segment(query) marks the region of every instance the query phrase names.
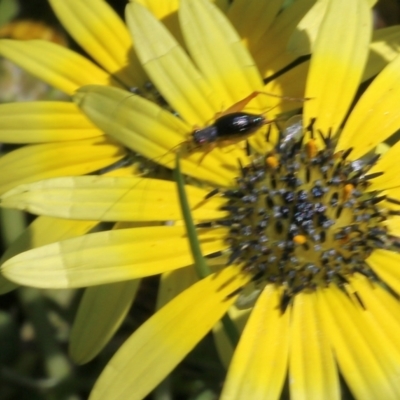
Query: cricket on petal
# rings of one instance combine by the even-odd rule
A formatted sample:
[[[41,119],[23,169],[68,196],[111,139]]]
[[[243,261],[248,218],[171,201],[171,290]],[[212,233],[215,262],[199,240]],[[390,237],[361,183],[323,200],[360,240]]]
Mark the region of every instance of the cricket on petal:
[[[192,133],[192,145],[194,149],[199,148],[204,148],[205,145],[210,145],[209,152],[214,147],[220,145],[228,145],[239,141],[243,141],[253,134],[264,125],[273,123],[275,120],[268,120],[264,115],[274,107],[262,114],[254,114],[241,111],[252,99],[261,94],[277,97],[278,96],[264,92],[255,91],[242,100],[236,103],[223,112],[219,114],[212,125],[199,129],[195,129]],[[307,99],[297,99],[283,97],[281,98],[295,101],[304,101]]]

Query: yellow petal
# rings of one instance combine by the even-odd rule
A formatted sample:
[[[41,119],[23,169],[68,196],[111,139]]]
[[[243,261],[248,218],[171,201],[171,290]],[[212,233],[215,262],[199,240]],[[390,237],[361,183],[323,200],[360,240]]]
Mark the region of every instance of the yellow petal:
[[[230,7],[227,15],[229,19],[239,35],[243,40],[250,52],[259,45],[259,42],[262,37],[268,30],[275,19],[282,6],[283,0],[268,1],[248,0],[236,0]]]
[[[78,221],[64,220],[47,217],[39,217],[34,220],[10,246],[6,250],[0,260],[0,264],[2,264],[7,260],[18,254],[36,247],[39,247],[60,240],[62,240],[81,235],[91,230],[99,222],[95,221]],[[18,286],[9,281],[2,275],[0,275],[0,294],[6,293],[16,288]]]
[[[252,52],[263,77],[269,77],[288,65],[297,58],[297,54],[287,51],[288,42],[291,36],[295,31],[296,27],[303,17],[311,8],[314,4],[316,0],[297,0],[278,14],[270,29],[261,37],[256,47]],[[290,91],[285,94],[290,95]]]
[[[159,287],[157,299],[157,310],[161,308],[178,295],[188,288],[193,284],[198,281],[198,277],[195,270],[191,266],[187,268],[183,268],[163,273],[161,277]]]
[[[242,44],[240,38],[227,19],[217,7],[207,0],[190,1],[181,0],[179,14],[182,30],[189,50],[199,69],[207,79],[215,94],[217,93],[221,102],[218,106],[217,112],[223,111],[233,104],[243,99],[254,91],[261,91],[263,87],[262,78],[249,52]],[[269,106],[262,95],[256,98],[255,104],[263,111]]]
[[[279,291],[272,285],[267,285],[259,297],[247,323],[234,356],[220,400],[249,399],[278,399],[285,379],[288,361],[290,309],[282,314],[279,306],[281,297]]]
[[[129,281],[92,287],[86,289],[79,306],[71,332],[69,352],[71,357],[76,363],[81,364],[87,363],[99,353],[109,341],[124,320],[132,304],[139,286],[140,280]]]
[[[98,224],[98,221],[76,221],[40,216],[33,221],[11,245],[6,250],[0,260],[0,264],[20,253],[52,243],[70,238],[79,236],[86,233]]]
[[[372,43],[370,45],[370,51],[369,56],[362,80],[365,81],[377,74],[391,61],[398,56],[400,49],[400,27],[397,25],[373,31]]]
[[[399,266],[400,262],[400,254],[386,250],[378,249],[380,250],[374,250],[370,257],[366,260],[376,274],[391,288],[398,293],[400,293],[400,270]]]
[[[296,29],[290,39],[287,49],[288,50],[299,56],[307,55],[312,53],[312,49],[316,39],[329,2],[329,0],[318,0],[308,13],[304,17],[297,26]],[[377,0],[369,0],[368,2],[371,8],[375,4]]]
[[[140,4],[144,6],[149,9],[156,18],[161,21],[167,20],[169,18],[173,19],[174,14],[176,18],[177,11],[179,7],[179,0],[172,0],[164,1],[160,2],[159,0],[135,0],[135,2]],[[174,23],[178,24],[177,18]]]
[[[76,221],[40,216],[34,220],[8,248],[1,258],[0,263],[1,265],[7,260],[22,252],[58,241],[67,239],[81,235],[91,230],[94,226],[98,224],[98,221]]]
[[[371,12],[365,0],[336,0],[330,2],[314,46],[306,88],[306,97],[312,99],[304,103],[304,116],[306,125],[316,117],[315,130],[321,129],[324,134],[328,133],[331,128],[334,134],[343,120],[358,88],[366,62],[371,32]]]
[[[67,47],[68,43],[65,33],[55,24],[49,23],[50,21],[45,22],[43,18],[41,21],[34,19],[28,19],[29,15],[21,16],[10,22],[5,22],[10,20],[10,8],[8,8],[8,3],[3,9],[3,2],[2,7],[2,15],[0,33],[0,38],[5,38],[21,40],[38,39],[42,39],[56,43]],[[4,8],[7,13],[4,13]]]
[[[117,82],[107,73],[86,58],[66,48],[47,41],[39,40],[20,41],[4,39],[0,41],[0,54],[17,64],[22,68],[49,84],[70,95],[72,95],[79,87],[90,84],[108,85],[119,86]]]
[[[351,284],[362,299],[365,308],[374,318],[376,327],[378,327],[388,336],[383,340],[386,344],[389,340],[396,348],[395,355],[397,355],[400,350],[399,334],[400,330],[400,304],[397,298],[384,289],[378,284],[371,285],[369,279],[363,276],[357,274],[351,279]],[[397,356],[397,362],[400,358]]]
[[[387,368],[387,361],[384,354],[380,353],[380,345],[374,341],[374,334],[370,330],[363,316],[361,307],[357,308],[346,295],[335,286],[331,285],[329,288],[317,292],[320,315],[324,322],[326,332],[333,348],[341,373],[355,398],[362,399],[374,399],[378,398],[397,399],[394,377],[389,375]]]
[[[224,314],[229,307],[235,300],[236,296],[227,297],[246,282],[246,277],[239,275],[237,267],[229,267],[200,281],[174,299],[159,311],[145,323],[127,340],[113,357],[100,376],[90,396],[90,400],[118,400],[122,399],[141,400],[171,371]]]
[[[388,393],[386,398],[391,398],[396,399],[400,398],[400,388],[398,384],[400,373],[400,353],[397,345],[391,342],[386,332],[382,328],[373,314],[366,310],[362,315],[363,317],[365,330],[367,334],[367,340],[373,344],[374,350],[376,352],[384,374],[384,384],[381,386],[387,386],[386,392]],[[398,329],[397,331],[398,335],[400,332]]]
[[[77,107],[74,103],[53,101],[49,102],[43,101],[38,102],[29,102],[4,104],[0,105],[0,141],[4,143],[33,143],[65,141],[84,139],[103,135],[103,132],[94,126]]]
[[[133,0],[136,2],[148,8],[158,20],[163,21],[163,25],[164,23],[172,33],[179,29],[179,22],[177,18],[177,11],[179,7],[179,0],[170,0],[161,2],[158,0]],[[212,0],[222,11],[226,11],[229,7],[228,0]]]
[[[295,296],[294,305],[292,311],[290,348],[289,355],[289,386],[292,399],[340,399],[340,385],[336,366],[331,349],[320,319],[317,308],[317,299],[314,293],[301,293]]]
[[[392,217],[383,222],[384,226],[387,227],[389,234],[399,237],[400,237],[400,217],[396,216],[392,216]],[[391,192],[387,192],[388,197],[397,198],[398,198],[399,191],[396,192],[397,196],[393,196]],[[388,202],[384,202],[384,205],[389,208],[394,208],[392,204]]]
[[[180,45],[184,47],[184,42],[178,18],[179,0],[158,1],[160,0],[135,0],[134,2],[142,5],[151,11],[152,14],[160,21],[162,21],[163,25],[168,29]]]
[[[231,146],[231,149],[223,148],[216,148],[203,158],[203,151],[195,151],[188,154],[183,151],[185,142],[190,140],[190,133],[192,129],[180,119],[151,102],[134,95],[127,97],[125,92],[119,89],[99,86],[89,86],[79,90],[73,99],[80,106],[87,116],[106,132],[120,142],[149,159],[170,168],[174,168],[176,155],[176,151],[182,149],[181,165],[184,173],[198,178],[204,181],[209,181],[219,185],[226,186],[233,183],[233,179],[238,173],[238,158],[242,160],[245,156],[244,151],[237,146]]]
[[[110,6],[105,1],[89,0],[83,2],[79,0],[71,0],[67,1],[59,0],[50,0],[50,4],[63,26],[80,46],[95,60],[106,70],[129,88],[142,86],[146,80],[146,76],[136,55],[132,48],[132,42],[128,31],[122,21]]]
[[[165,226],[150,227],[115,230],[91,234],[48,245],[20,254],[6,262],[2,268],[3,275],[14,282],[29,286],[44,288],[66,288],[83,287],[134,279],[157,274],[189,265],[193,262],[184,226],[169,227]],[[199,239],[202,246],[202,251],[205,255],[226,249],[225,237],[228,232],[224,229],[214,229],[211,231],[199,232]]]
[[[383,141],[400,128],[400,116],[398,112],[398,103],[400,96],[400,89],[398,84],[400,77],[400,57],[397,57],[395,60],[388,64],[382,72],[377,76],[357,103],[348,120],[339,139],[337,147],[338,151],[351,147],[355,147],[350,156],[355,159],[370,151],[379,143]]]
[[[400,185],[398,177],[400,173],[399,159],[400,155],[400,142],[397,142],[394,146],[390,147],[388,151],[384,153],[378,161],[367,173],[371,174],[379,172],[384,172],[384,174],[375,178],[370,180],[370,184],[368,187],[368,191],[381,190],[398,189]],[[367,145],[370,142],[374,142],[377,140],[371,136],[369,141],[362,135],[364,138],[363,144]],[[353,151],[355,151],[356,158],[358,153],[358,147],[355,147],[351,154],[353,157]],[[400,128],[400,116],[397,120]],[[382,129],[384,129],[383,123],[381,122]],[[379,102],[379,97],[375,97]],[[381,121],[385,120],[383,117]],[[377,136],[375,132],[375,137]],[[380,140],[380,135],[378,140]]]
[[[22,184],[56,176],[81,175],[90,173],[106,166],[112,164],[122,158],[125,154],[125,150],[113,142],[102,137],[84,140],[26,146],[7,154],[0,159],[0,168],[3,172],[0,177],[0,193]]]
[[[157,88],[167,101],[192,128],[202,125],[211,120],[220,109],[215,101],[211,88],[194,66],[191,60],[164,26],[144,7],[136,3],[131,3],[127,6],[126,13],[127,23],[134,39],[138,55],[146,71]]]
[[[320,0],[315,3],[298,24],[290,38],[286,49],[298,57],[305,55],[311,54],[313,46],[318,36],[319,29],[326,12],[329,0]]]
[[[386,199],[382,201],[381,206],[389,210],[394,210],[398,211],[399,209],[398,199],[400,198],[400,185],[397,184],[397,182],[390,182],[392,187],[387,189],[383,189],[381,193],[386,196]],[[382,222],[385,224],[389,223],[392,227],[398,226],[400,221],[399,217],[396,215],[389,215],[391,217]],[[395,234],[396,237],[400,235]]]
[[[281,75],[274,79],[266,85],[264,90],[269,93],[273,93],[279,96],[287,96],[299,99],[305,98],[305,86],[309,65],[309,61],[305,61],[296,67]],[[282,101],[274,110],[277,114],[299,109],[304,105],[298,101]],[[305,101],[311,101],[310,99]]]
[[[235,350],[231,342],[221,321],[218,321],[213,328],[213,335],[214,341],[220,360],[226,369],[228,369],[234,354]],[[244,310],[239,310],[233,305],[228,311],[229,317],[236,327],[238,333],[242,333],[250,315],[252,310],[251,308]]]
[[[230,8],[231,2],[230,4],[229,0],[212,0],[215,5],[218,6],[219,9],[226,14],[229,8]]]
[[[71,177],[50,179],[20,186],[8,192],[1,197],[1,207],[15,208],[27,211],[34,214],[81,220],[88,219],[102,221],[165,221],[182,219],[181,211],[175,182],[145,178],[136,178],[97,176],[84,176],[75,178]],[[208,191],[192,186],[185,186],[190,206],[193,211],[192,215],[195,220],[211,220],[226,217],[228,213],[219,210],[226,202],[222,197],[215,197],[205,200]]]

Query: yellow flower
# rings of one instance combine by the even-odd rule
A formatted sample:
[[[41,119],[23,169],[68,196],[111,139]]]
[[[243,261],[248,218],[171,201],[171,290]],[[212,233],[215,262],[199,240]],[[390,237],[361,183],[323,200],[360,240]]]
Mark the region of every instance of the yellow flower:
[[[222,395],[223,399],[279,398],[287,373],[292,398],[340,398],[339,369],[356,398],[399,399],[399,303],[394,293],[400,292],[400,274],[396,265],[399,260],[395,238],[398,234],[397,157],[400,147],[396,144],[380,159],[373,154],[374,148],[400,128],[398,109],[400,59],[394,60],[373,82],[346,119],[366,66],[371,29],[371,16],[365,0],[335,0],[330,3],[314,46],[307,83],[303,119],[304,132],[295,123],[289,124],[280,141],[269,134],[267,144],[261,143],[261,134],[252,138],[253,147],[267,150],[248,164],[244,152],[237,148],[216,148],[200,162],[202,152],[184,154],[182,164],[184,172],[212,183],[222,195],[209,196],[207,190],[188,185],[187,190],[203,253],[210,256],[227,250],[230,266],[194,284],[163,307],[128,339],[106,367],[92,393],[91,399],[141,399],[170,372],[235,302],[245,302],[248,288],[260,291],[234,355]],[[99,233],[50,245],[18,255],[4,264],[3,272],[8,278],[21,284],[43,287],[78,287],[127,280],[174,270],[192,264],[192,259],[172,182],[138,178],[81,177],[44,181],[14,189],[2,197],[2,205],[27,209],[35,213],[73,218],[143,221],[176,221],[175,225],[126,229]],[[122,142],[171,167],[175,155],[170,150],[185,141],[192,130],[190,112],[203,123],[221,107],[220,101],[199,104],[198,112],[209,112],[200,118],[196,113],[203,83],[184,79],[193,71],[174,44],[168,54],[155,56],[150,53],[169,44],[169,36],[154,50],[143,37],[136,43],[155,79],[177,67],[180,75],[170,85],[175,103],[166,97],[183,120],[136,96],[128,98],[120,90],[89,87],[79,91],[75,99],[89,117]],[[207,2],[184,1],[181,10],[188,30],[211,17],[222,18]],[[135,38],[148,27],[161,29],[145,10],[133,3],[129,22]],[[200,68],[218,70],[205,55],[188,44]],[[245,93],[238,91],[222,109],[241,100],[258,86]],[[185,92],[179,84],[179,78],[191,84],[188,101],[184,101]],[[259,113],[264,112],[261,95],[256,98]],[[244,159],[243,168],[238,167],[237,157]],[[234,90],[242,88],[228,81]],[[196,7],[203,7],[204,12],[195,12]],[[194,44],[200,37],[193,34]]]
[[[86,2],[51,0],[51,4],[57,15],[71,35],[98,65],[74,52],[51,43],[40,41],[0,40],[0,54],[19,64],[35,75],[71,95],[81,86],[93,84],[126,89],[119,91],[120,99],[104,111],[123,124],[123,111],[136,97],[129,98],[133,90],[165,106],[165,101],[153,86],[148,85],[149,76],[162,90],[162,94],[185,118],[185,122],[165,113],[173,122],[172,129],[176,139],[170,147],[170,136],[158,149],[156,139],[150,146],[150,153],[136,139],[131,147],[151,159],[165,154],[191,132],[197,124],[204,124],[231,105],[256,89],[263,89],[263,82],[254,62],[241,44],[237,34],[222,15],[211,18],[205,14],[198,20],[207,24],[207,42],[196,36],[187,46],[199,61],[198,67],[189,62],[182,64],[188,57],[178,45],[172,49],[172,56],[139,61],[127,29],[104,1],[95,0]],[[67,102],[34,102],[21,104],[0,105],[0,141],[31,145],[12,152],[0,160],[0,167],[5,172],[0,179],[0,189],[3,193],[12,187],[51,177],[73,176],[91,173],[124,157],[126,150],[120,143],[112,140],[88,121],[75,105]],[[121,193],[133,184],[131,180],[111,180],[104,186],[100,179],[102,193],[108,190],[103,206],[90,207],[90,212],[98,210],[96,219],[84,210],[79,216],[57,211],[52,214],[51,207],[46,207],[45,216],[38,217],[3,256],[2,262],[18,253],[53,242],[84,234],[101,220],[131,220],[151,226],[153,221],[181,219],[175,196],[168,199],[168,194],[175,189],[173,184],[155,181],[153,187],[157,194],[155,205],[164,199],[158,192],[163,189],[171,206],[164,204],[165,215],[157,215],[148,200],[152,185],[144,181],[147,196],[131,192],[139,204],[130,203],[128,209],[136,210],[134,215],[121,218],[111,211],[108,201],[130,200]],[[298,23],[315,1],[306,0],[280,13],[281,2],[238,2],[230,8],[224,0],[217,3],[240,32],[244,42],[255,50],[258,68],[262,70],[262,76],[272,81],[273,76],[296,59],[299,55],[286,52],[285,45]],[[122,321],[135,295],[139,281],[119,282],[130,277],[119,278],[118,274],[107,278],[101,277],[95,282],[71,282],[71,287],[95,285],[106,282],[117,282],[106,287],[93,287],[88,290],[81,305],[73,332],[73,338],[78,337],[80,348],[71,352],[78,362],[87,361],[97,353]],[[140,46],[149,55],[152,47],[147,48],[149,35],[160,51],[167,51],[171,43],[185,45],[177,16],[178,2],[165,3],[146,1],[146,5],[159,20],[163,20],[173,36],[165,30],[157,37],[145,25]],[[203,168],[198,168],[198,161],[189,161],[185,172],[223,185],[235,175],[225,167],[222,171],[223,180],[208,162],[220,158],[219,165],[225,158],[236,169],[236,163],[216,149],[207,157]],[[292,70],[270,83],[265,90],[281,95],[290,84],[290,96],[302,96],[307,63],[303,67]],[[165,129],[165,120],[158,123],[156,118],[146,119],[148,109],[159,111],[154,104],[142,99],[146,110],[135,109],[146,132],[152,123],[161,134]],[[10,291],[16,286],[0,275],[0,293]],[[192,259],[187,253],[180,261],[180,265],[189,265]],[[128,9],[138,8],[148,21],[152,19],[134,2]],[[214,54],[217,44],[209,42],[219,36],[220,54]],[[164,65],[164,73],[160,73],[165,59],[177,65],[172,71],[170,65]],[[200,97],[193,93],[187,98],[191,86],[200,90]],[[207,62],[201,74],[196,70],[210,58],[215,64]],[[132,175],[132,171],[117,170],[114,174]],[[84,220],[80,221],[53,219],[54,216]],[[263,52],[264,43],[272,43],[268,53]],[[224,214],[214,208],[211,212],[217,217]],[[144,132],[144,142],[154,140]],[[149,227],[149,236],[155,240],[156,235]],[[256,103],[263,104],[269,100],[259,98]],[[88,182],[96,182],[97,178],[87,176]],[[196,33],[189,25],[189,36]],[[131,11],[127,18],[135,18],[135,13]],[[254,15],[263,15],[254,23]],[[178,67],[186,74],[177,74]],[[281,102],[279,98],[274,98],[279,106]],[[145,238],[141,229],[137,234]],[[176,82],[188,76],[187,81]],[[143,274],[158,273],[149,270]],[[85,338],[93,345],[90,349]],[[170,78],[175,82],[171,89]],[[154,28],[157,21],[151,21]],[[146,203],[147,211],[141,205]]]

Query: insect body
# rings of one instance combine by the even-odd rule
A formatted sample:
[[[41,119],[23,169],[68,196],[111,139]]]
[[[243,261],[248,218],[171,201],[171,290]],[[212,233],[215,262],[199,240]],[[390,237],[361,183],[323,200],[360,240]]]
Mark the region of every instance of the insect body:
[[[192,146],[192,150],[198,149],[206,145],[210,145],[209,152],[214,147],[221,144],[231,144],[235,142],[243,140],[255,132],[264,125],[274,122],[264,117],[264,114],[253,114],[242,111],[250,101],[259,95],[263,94],[274,97],[296,101],[304,101],[308,99],[299,99],[280,96],[260,91],[254,91],[249,95],[231,106],[218,117],[212,125],[199,129],[193,131],[191,139],[187,143]],[[268,110],[273,110],[274,106]],[[289,136],[292,133],[288,132]]]
[[[195,146],[200,147],[209,144],[216,144],[222,142],[232,142],[236,140],[243,140],[248,136],[256,132],[260,127],[266,123],[266,119],[261,115],[252,114],[243,112],[234,112],[222,116],[216,119],[216,121],[211,125],[202,129],[194,130],[192,134],[192,138]]]

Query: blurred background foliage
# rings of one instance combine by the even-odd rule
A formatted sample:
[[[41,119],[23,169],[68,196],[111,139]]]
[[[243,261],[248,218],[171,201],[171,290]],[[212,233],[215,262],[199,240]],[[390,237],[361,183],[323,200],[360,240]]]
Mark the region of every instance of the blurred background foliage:
[[[158,283],[157,278],[144,279],[136,299],[124,323],[111,341],[97,358],[83,366],[77,366],[68,358],[68,338],[78,304],[82,294],[82,290],[41,290],[22,288],[0,296],[0,400],[75,400],[86,399],[95,380],[109,359],[129,335],[152,314],[155,307]],[[209,334],[180,365],[148,398],[156,400],[183,399],[209,400],[217,398],[222,387],[225,371],[217,356],[213,341]],[[10,37],[20,39],[40,39],[50,40],[81,52],[80,48],[67,34],[58,22],[46,0],[0,0],[0,37]],[[0,58],[0,102],[60,99],[68,100],[64,94],[37,80],[6,60]],[[34,218],[13,210],[0,210],[0,223],[2,252]],[[380,0],[375,8],[375,27],[379,28],[400,23],[400,0]],[[122,17],[126,0],[109,0],[109,2]],[[1,154],[11,150],[12,146],[0,145]]]

